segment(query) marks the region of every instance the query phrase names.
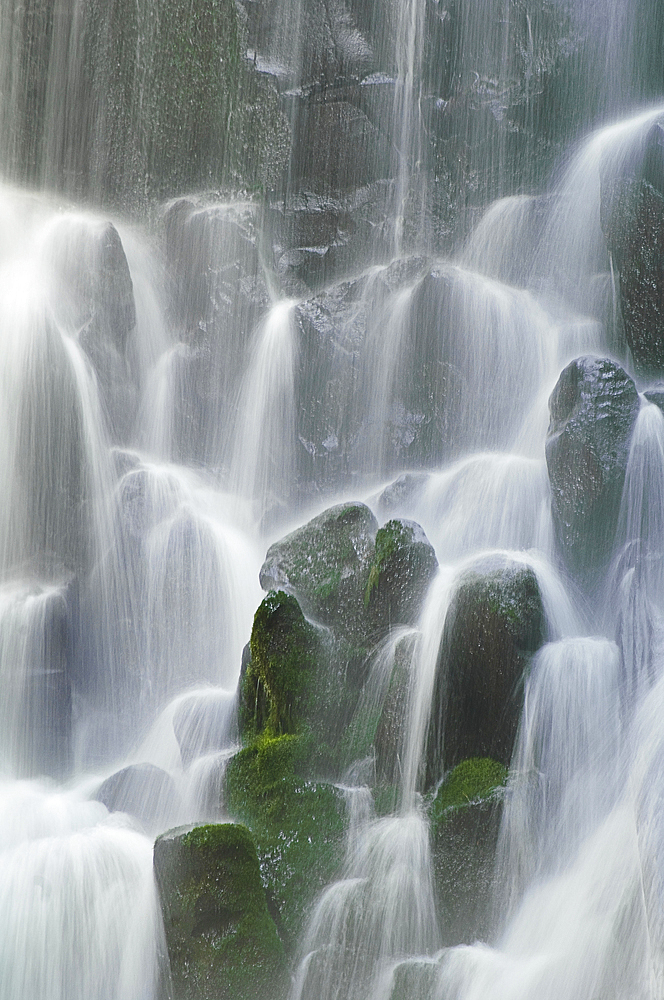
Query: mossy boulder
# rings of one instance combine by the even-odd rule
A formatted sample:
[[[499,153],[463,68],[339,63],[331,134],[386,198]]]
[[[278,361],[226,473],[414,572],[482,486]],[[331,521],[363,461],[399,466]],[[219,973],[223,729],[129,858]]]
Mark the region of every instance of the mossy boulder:
[[[427,787],[433,787],[444,770],[472,757],[490,757],[505,765],[510,762],[523,700],[523,680],[533,654],[546,639],[546,620],[537,578],[532,568],[509,559],[495,558],[481,563],[462,577],[448,610],[439,654],[426,759]]]
[[[192,828],[181,828],[168,832],[157,839],[154,850],[155,874],[161,902],[175,1000],[263,1000],[267,996],[277,998],[286,996],[289,984],[284,951],[274,923],[269,915],[255,847],[249,831],[241,825],[218,824]]]
[[[438,568],[438,564],[434,550],[421,527],[414,520],[394,519],[387,522],[376,534],[374,556],[365,593],[365,603],[370,613],[374,629],[377,634],[385,633],[393,624],[414,624],[418,618],[424,598]]]
[[[365,603],[365,597],[374,554],[374,546],[378,525],[373,513],[362,503],[352,502],[334,506],[271,546],[260,573],[260,582],[265,590],[282,589],[295,595],[308,616],[336,630],[340,635],[362,641],[369,631]]]
[[[240,680],[240,724],[243,737],[249,738],[266,730],[273,735],[293,733],[304,720],[311,696],[311,687],[321,649],[321,644],[317,631],[305,618],[295,597],[282,591],[270,591],[259,607],[255,615],[250,642],[250,657],[245,659],[244,670]]]
[[[505,766],[491,759],[476,758],[463,761],[447,775],[429,806],[433,852],[434,878],[444,943],[454,945],[486,938],[489,932],[490,908],[493,887],[495,855],[502,809],[503,792],[508,772]]]
[[[549,400],[550,422],[546,444],[546,459],[551,486],[553,519],[558,543],[569,567],[582,579],[587,579],[600,570],[609,558],[614,540],[633,426],[640,407],[639,395],[632,379],[619,365],[607,358],[584,356],[574,360],[563,370]]]
[[[343,857],[343,844],[346,819],[343,795],[333,784],[306,780],[299,775],[309,767],[311,744],[307,736],[284,735],[276,738],[263,736],[237,754],[228,764],[225,780],[225,804],[229,814],[249,827],[255,837],[262,875],[280,933],[288,950],[294,949],[302,929],[307,911],[322,888],[334,879]]]

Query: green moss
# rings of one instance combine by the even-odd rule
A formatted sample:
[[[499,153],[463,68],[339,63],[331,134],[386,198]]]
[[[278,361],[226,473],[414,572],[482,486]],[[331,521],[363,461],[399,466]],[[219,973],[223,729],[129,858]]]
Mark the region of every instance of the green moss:
[[[280,930],[287,946],[294,946],[301,930],[307,910],[321,889],[334,878],[343,856],[343,837],[346,821],[345,808],[341,794],[332,784],[308,781],[297,774],[305,766],[311,747],[310,734],[298,736],[262,737],[236,755],[229,764],[226,774],[226,804],[230,814],[248,826],[255,837],[263,880],[280,916]]]
[[[369,579],[365,590],[364,599],[365,608],[369,606],[373,590],[378,586],[381,573],[384,569],[386,563],[400,547],[406,545],[411,540],[412,532],[398,520],[391,520],[378,530],[376,535],[374,556],[369,575]]]
[[[268,913],[255,845],[247,827],[231,824],[214,824],[183,831],[172,831],[159,838],[155,845],[155,870],[161,898],[167,942],[175,991],[184,1000],[259,1000],[266,995],[285,996],[288,984],[284,951],[274,923]]]
[[[316,630],[306,620],[295,597],[282,591],[270,591],[256,612],[250,641],[251,661],[242,682],[241,697],[241,725],[244,736],[259,733],[264,729],[272,735],[293,733],[306,713],[312,679],[315,672],[319,644]]]
[[[440,787],[431,805],[430,813],[433,828],[444,822],[449,814],[470,805],[496,797],[500,788],[507,782],[508,768],[489,758],[472,758],[463,761],[449,773]]]

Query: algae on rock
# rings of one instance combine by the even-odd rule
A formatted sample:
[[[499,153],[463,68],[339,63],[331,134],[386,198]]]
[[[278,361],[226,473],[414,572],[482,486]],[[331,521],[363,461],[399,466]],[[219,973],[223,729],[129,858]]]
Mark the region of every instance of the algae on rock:
[[[157,839],[154,850],[155,875],[160,896],[175,1000],[263,1000],[268,995],[276,1000],[286,996],[289,983],[284,950],[268,910],[254,843],[248,830],[241,825],[217,824],[169,831]]]

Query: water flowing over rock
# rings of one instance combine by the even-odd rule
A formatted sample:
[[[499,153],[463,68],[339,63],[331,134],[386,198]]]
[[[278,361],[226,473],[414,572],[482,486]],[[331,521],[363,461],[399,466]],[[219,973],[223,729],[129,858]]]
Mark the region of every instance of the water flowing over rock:
[[[662,722],[664,690],[663,9],[660,0],[51,0],[2,0],[0,11],[0,991],[1,1000],[479,1000],[655,1000],[664,981]]]
[[[427,784],[437,783],[444,770],[467,758],[490,757],[507,766],[511,760],[523,699],[523,685],[530,658],[546,637],[546,621],[537,579],[532,570],[504,560],[493,568],[489,563],[462,577],[446,617],[437,670],[427,754]]]

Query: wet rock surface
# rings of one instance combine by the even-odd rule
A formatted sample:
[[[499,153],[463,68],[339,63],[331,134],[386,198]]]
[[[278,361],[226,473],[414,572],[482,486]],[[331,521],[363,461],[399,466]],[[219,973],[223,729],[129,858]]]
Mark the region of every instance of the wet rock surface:
[[[426,753],[426,783],[430,788],[440,779],[444,766],[449,769],[466,758],[489,757],[506,766],[510,763],[523,701],[523,678],[532,655],[546,639],[546,621],[537,579],[532,569],[508,560],[497,559],[480,565],[461,579],[448,611],[441,643],[434,689],[432,715]]]
[[[647,137],[641,162],[625,176],[609,181],[605,180],[602,186],[602,226],[614,265],[619,272],[620,300],[626,338],[638,373],[648,377],[664,372],[664,119],[654,123]]]
[[[414,624],[418,617],[426,594],[438,568],[438,563],[433,549],[421,527],[416,522],[403,519],[392,519],[376,533],[375,551],[365,594],[365,602],[377,633],[385,634],[391,626],[401,624]]]
[[[261,1000],[266,996],[283,997],[287,994],[288,979],[283,948],[268,910],[254,843],[248,829],[229,823],[191,828],[180,828],[158,837],[154,850],[154,870],[160,897],[170,964],[174,1000]]]
[[[640,404],[635,384],[623,369],[610,359],[587,356],[574,360],[563,370],[549,401],[551,419],[546,444],[546,459],[552,491],[552,508],[557,539],[568,566],[578,574],[588,577],[606,562],[614,539],[629,450],[630,437]]]
[[[491,908],[494,886],[495,857],[502,812],[502,795],[507,776],[507,768],[490,759],[474,759],[463,761],[445,778],[430,806],[433,852],[433,869],[435,889],[440,910],[444,945],[471,944],[478,940],[488,940],[491,936]]]
[[[149,830],[162,829],[176,817],[180,801],[172,776],[160,768],[148,763],[130,765],[115,773],[105,780],[96,792],[94,798],[105,805],[110,812],[125,812],[139,820]]]
[[[266,590],[280,588],[295,594],[304,611],[323,624],[339,629],[342,634],[366,635],[365,607],[364,600],[370,572],[378,523],[369,508],[358,502],[334,506],[270,547],[260,573],[261,586]]]

